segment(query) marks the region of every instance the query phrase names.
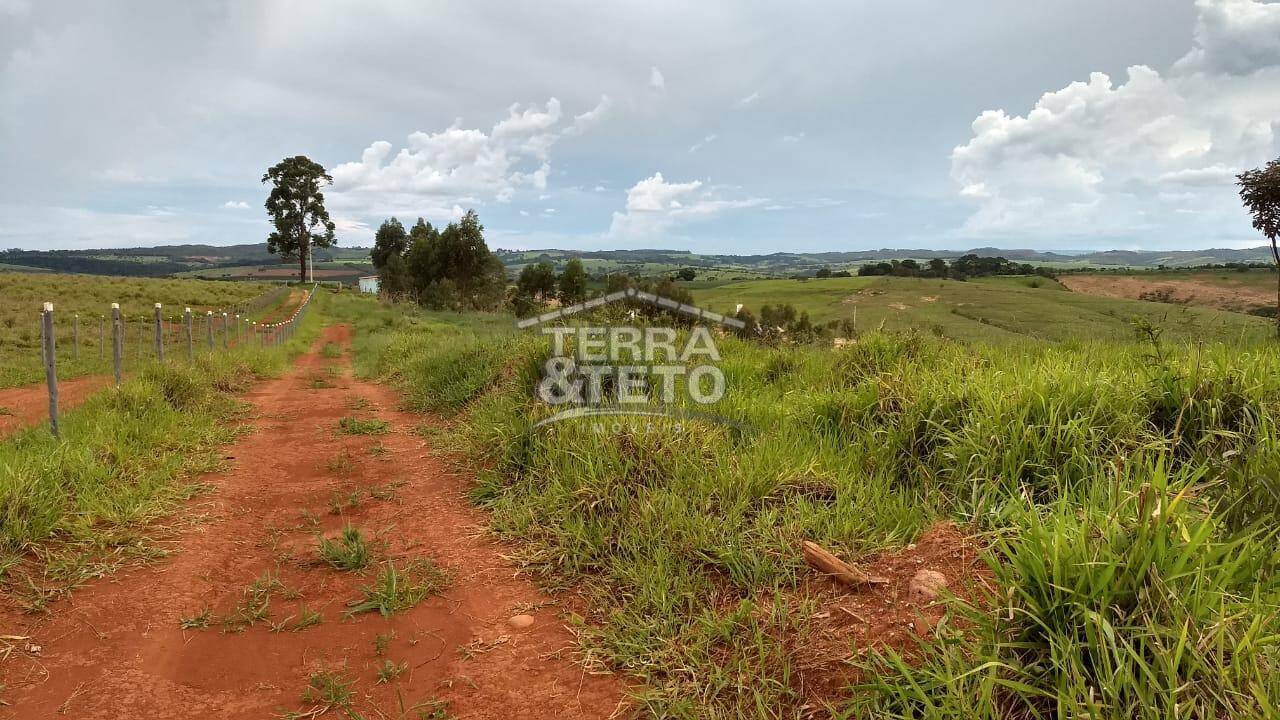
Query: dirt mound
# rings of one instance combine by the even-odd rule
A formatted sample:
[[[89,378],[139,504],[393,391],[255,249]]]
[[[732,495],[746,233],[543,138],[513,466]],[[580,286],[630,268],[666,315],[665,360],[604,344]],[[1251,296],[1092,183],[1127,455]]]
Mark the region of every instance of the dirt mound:
[[[1275,290],[1256,286],[1221,284],[1199,279],[1166,279],[1128,275],[1092,274],[1069,274],[1059,277],[1059,282],[1071,291],[1124,299],[1149,300],[1206,307],[1235,312],[1248,312],[1260,306],[1272,306],[1275,302]]]
[[[869,586],[853,591],[817,575],[806,580],[800,594],[816,600],[820,608],[814,619],[813,633],[797,651],[797,666],[802,692],[816,704],[845,697],[849,686],[861,679],[848,662],[872,648],[891,648],[910,656],[920,638],[930,635],[946,610],[942,599],[932,600],[913,592],[913,581],[937,572],[946,582],[942,597],[949,593],[972,600],[993,591],[990,571],[979,557],[981,546],[951,523],[938,523],[926,531],[917,542],[898,551],[875,555],[857,565],[870,575],[887,579],[887,584]]]

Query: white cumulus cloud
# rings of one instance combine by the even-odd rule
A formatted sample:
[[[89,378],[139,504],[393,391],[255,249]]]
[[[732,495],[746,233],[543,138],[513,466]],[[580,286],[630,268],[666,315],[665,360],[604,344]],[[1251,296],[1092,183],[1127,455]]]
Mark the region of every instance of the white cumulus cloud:
[[[229,200],[223,204],[222,208],[229,209],[243,210],[251,208],[247,202],[243,201]]]
[[[360,160],[339,164],[331,171],[334,181],[330,196],[332,206],[351,214],[382,215],[420,215],[443,222],[462,216],[461,206],[491,200],[509,202],[520,189],[546,190],[551,168],[550,149],[562,136],[581,133],[604,116],[611,103],[606,95],[595,108],[566,121],[559,101],[553,97],[542,107],[511,105],[506,116],[488,130],[464,128],[459,121],[438,132],[415,132],[408,136],[406,146],[393,153],[392,143],[379,140],[363,150]]]
[[[1026,115],[1011,115],[1002,110],[987,110],[972,123],[973,137],[951,154],[951,172],[961,195],[977,206],[962,230],[967,234],[1120,235],[1137,233],[1193,236],[1212,241],[1205,233],[1227,234],[1242,241],[1248,237],[1233,185],[1234,174],[1275,157],[1280,109],[1280,4],[1266,4],[1252,0],[1197,0],[1198,18],[1192,49],[1164,74],[1142,64],[1130,67],[1122,83],[1095,71],[1089,79],[1043,95]]]
[[[762,198],[728,199],[718,197],[714,191],[697,180],[681,183],[668,183],[659,171],[652,176],[638,182],[628,190],[625,211],[614,213],[608,235],[612,238],[639,239],[655,237],[682,223],[713,217],[732,210],[766,205],[767,200]]]

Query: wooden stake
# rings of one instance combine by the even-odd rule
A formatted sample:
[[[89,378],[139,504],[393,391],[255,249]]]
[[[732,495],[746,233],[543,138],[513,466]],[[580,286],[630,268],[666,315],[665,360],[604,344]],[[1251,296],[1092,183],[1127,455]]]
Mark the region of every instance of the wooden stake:
[[[802,553],[807,564],[811,567],[850,587],[856,587],[867,585],[887,584],[888,580],[884,578],[871,576],[859,569],[845,562],[817,544],[810,541],[804,541],[802,545]]]
[[[43,307],[42,320],[42,326],[44,330],[44,360],[49,399],[50,429],[55,438],[60,438],[58,416],[58,384],[56,370],[55,340],[53,329],[53,303],[46,302]]]
[[[123,326],[120,309],[118,303],[112,303],[111,307],[112,319],[113,353],[113,363],[115,384],[119,387],[122,377],[122,365],[124,346]]]
[[[155,330],[154,341],[156,357],[160,362],[164,362],[164,336],[162,310],[162,304],[158,302],[154,304],[154,312]]]

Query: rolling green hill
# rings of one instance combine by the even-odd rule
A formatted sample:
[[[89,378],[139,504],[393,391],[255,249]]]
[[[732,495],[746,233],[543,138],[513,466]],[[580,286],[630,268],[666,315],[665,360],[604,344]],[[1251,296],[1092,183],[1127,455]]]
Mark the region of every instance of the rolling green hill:
[[[1182,340],[1230,340],[1242,336],[1261,337],[1272,331],[1272,325],[1262,318],[1212,309],[1107,297],[1070,292],[1053,280],[1037,277],[1009,276],[977,279],[967,282],[931,279],[878,277],[728,282],[691,290],[698,305],[720,312],[732,313],[739,302],[756,313],[762,305],[785,303],[809,313],[814,322],[853,318],[860,330],[882,327],[890,330],[917,329],[960,340],[1007,342],[1031,340],[1122,340],[1134,338],[1133,318],[1141,318],[1163,329],[1167,338]]]

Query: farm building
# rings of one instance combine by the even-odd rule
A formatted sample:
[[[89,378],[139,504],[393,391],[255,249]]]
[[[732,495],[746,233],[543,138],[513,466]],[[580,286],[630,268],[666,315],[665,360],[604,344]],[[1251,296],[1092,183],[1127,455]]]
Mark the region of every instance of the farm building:
[[[363,276],[359,277],[359,289],[361,293],[377,294],[379,290],[379,276]]]

